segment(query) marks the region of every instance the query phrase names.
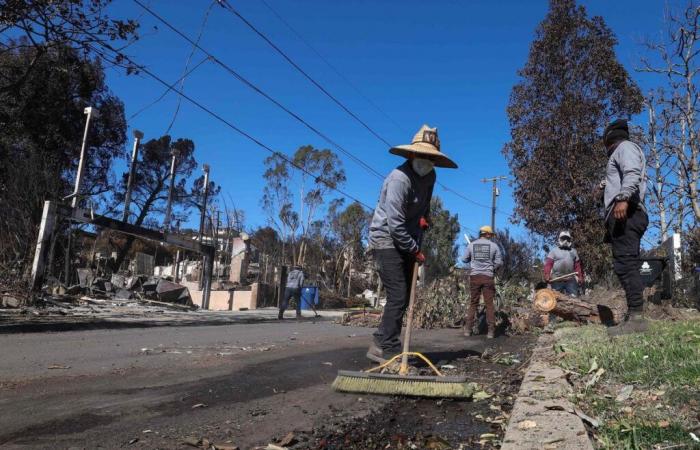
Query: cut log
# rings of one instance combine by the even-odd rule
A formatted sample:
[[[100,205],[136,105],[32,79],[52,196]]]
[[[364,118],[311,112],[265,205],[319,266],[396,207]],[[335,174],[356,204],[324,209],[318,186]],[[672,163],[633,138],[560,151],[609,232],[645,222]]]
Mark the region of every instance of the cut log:
[[[585,297],[579,298],[572,297],[551,289],[541,289],[536,292],[533,306],[536,311],[553,314],[566,320],[581,322],[596,323],[602,323],[608,325],[615,325],[621,321],[625,311],[619,307],[607,304],[598,304],[587,301]]]

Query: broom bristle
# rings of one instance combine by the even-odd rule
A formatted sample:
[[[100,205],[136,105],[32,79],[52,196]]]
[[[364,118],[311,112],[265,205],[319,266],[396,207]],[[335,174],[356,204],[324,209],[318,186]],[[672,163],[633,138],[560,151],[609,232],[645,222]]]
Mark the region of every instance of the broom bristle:
[[[447,398],[471,398],[475,390],[474,383],[419,380],[408,378],[400,379],[376,378],[364,376],[355,377],[347,375],[339,375],[332,384],[332,388],[341,392],[367,393],[372,394],[398,395]]]

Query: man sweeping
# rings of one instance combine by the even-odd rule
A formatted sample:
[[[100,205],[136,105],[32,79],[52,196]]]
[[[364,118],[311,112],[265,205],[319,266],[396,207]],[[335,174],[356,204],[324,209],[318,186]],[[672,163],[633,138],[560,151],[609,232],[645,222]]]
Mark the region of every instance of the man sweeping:
[[[279,305],[278,319],[283,320],[284,313],[288,306],[291,299],[296,299],[296,319],[302,319],[301,308],[301,291],[304,281],[304,273],[302,267],[296,264],[289,273],[287,277],[287,280],[282,303]]]
[[[369,245],[378,264],[379,274],[387,294],[387,300],[379,327],[374,334],[366,357],[381,364],[401,351],[400,333],[411,287],[413,265],[417,261],[422,264],[426,259],[420,248],[421,235],[428,227],[429,208],[436,177],[434,167],[458,168],[456,164],[441,152],[437,129],[423,125],[410,144],[391,148],[390,153],[405,157],[406,161],[391,172],[384,181],[378,202],[371,221],[369,235]]]
[[[476,311],[482,295],[484,300],[488,327],[487,338],[491,339],[495,337],[495,317],[494,298],[496,293],[494,277],[496,270],[502,265],[503,261],[500,249],[496,243],[492,241],[494,234],[492,227],[487,225],[480,228],[479,233],[479,238],[469,243],[464,257],[463,262],[470,264],[470,275],[469,280],[471,300],[466,319],[464,335],[468,337],[472,335]]]
[[[545,259],[544,270],[544,281],[550,283],[550,280],[556,280],[551,285],[553,289],[568,295],[575,296],[579,295],[579,286],[583,286],[584,282],[584,277],[582,264],[576,249],[572,248],[573,242],[570,232],[566,231],[560,231],[558,238],[558,247],[550,251]]]
[[[643,286],[639,270],[640,266],[640,241],[648,226],[648,218],[644,204],[646,185],[646,162],[644,154],[638,145],[630,141],[627,120],[619,119],[609,124],[603,132],[603,141],[609,157],[605,180],[600,184],[604,191],[603,199],[606,211],[606,242],[611,243],[613,256],[613,267],[625,292],[628,310],[623,323],[609,330],[611,334],[626,334],[645,331],[648,325],[643,316]]]

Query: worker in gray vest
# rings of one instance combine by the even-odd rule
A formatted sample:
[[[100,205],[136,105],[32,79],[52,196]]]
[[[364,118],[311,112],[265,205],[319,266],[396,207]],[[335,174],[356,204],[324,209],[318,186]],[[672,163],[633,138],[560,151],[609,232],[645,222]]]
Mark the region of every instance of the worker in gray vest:
[[[304,273],[302,267],[296,264],[289,273],[287,277],[287,280],[282,303],[280,304],[278,316],[279,321],[283,319],[283,315],[289,304],[290,299],[294,298],[296,301],[296,318],[299,319],[302,317],[301,310],[301,291],[304,281]]]
[[[577,252],[572,246],[573,244],[570,232],[566,231],[560,231],[558,238],[558,247],[550,251],[545,259],[544,270],[544,280],[548,283],[552,280],[556,280],[550,284],[553,289],[568,295],[575,296],[579,295],[579,286],[583,286],[584,282],[584,275],[581,261]]]
[[[463,261],[470,265],[470,275],[469,280],[471,300],[467,314],[464,332],[464,336],[471,336],[477,309],[482,295],[484,300],[488,329],[487,338],[491,339],[495,337],[495,317],[494,298],[496,293],[494,277],[496,271],[503,263],[501,251],[497,244],[492,241],[494,234],[492,226],[482,226],[479,231],[479,238],[469,243]]]
[[[411,144],[392,147],[389,152],[403,157],[407,160],[393,170],[384,181],[369,229],[369,246],[378,265],[379,274],[386,291],[387,299],[379,327],[375,332],[366,357],[375,362],[381,363],[401,352],[400,334],[410,295],[414,262],[421,264],[426,260],[420,248],[421,237],[429,225],[429,209],[436,177],[435,167],[458,168],[454,162],[441,152],[437,129],[423,125],[413,138]]]
[[[645,331],[648,325],[643,315],[643,285],[640,273],[640,244],[649,222],[644,203],[646,188],[646,160],[643,152],[637,144],[629,140],[628,122],[622,118],[608,124],[603,134],[603,141],[608,153],[608,161],[605,180],[601,184],[606,214],[605,224],[606,228],[605,240],[612,245],[613,268],[625,292],[628,309],[623,324],[609,330],[611,334],[624,334]]]

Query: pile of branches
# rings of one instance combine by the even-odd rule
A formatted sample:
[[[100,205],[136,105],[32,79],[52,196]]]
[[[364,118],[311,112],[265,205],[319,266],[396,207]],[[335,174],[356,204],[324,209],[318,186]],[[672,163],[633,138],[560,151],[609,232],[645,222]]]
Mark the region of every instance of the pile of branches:
[[[468,285],[464,279],[457,274],[452,274],[435,280],[427,285],[418,288],[416,302],[414,309],[414,327],[430,329],[437,328],[456,327],[464,320],[469,304],[469,296]]]

